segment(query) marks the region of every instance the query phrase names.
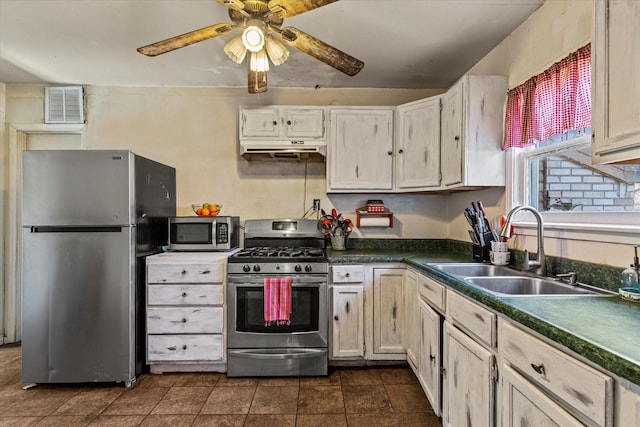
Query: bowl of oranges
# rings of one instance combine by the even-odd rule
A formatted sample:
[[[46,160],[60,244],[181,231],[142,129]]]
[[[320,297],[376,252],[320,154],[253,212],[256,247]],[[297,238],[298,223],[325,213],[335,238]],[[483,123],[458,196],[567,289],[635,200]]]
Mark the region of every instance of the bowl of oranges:
[[[192,204],[192,208],[196,215],[201,216],[217,216],[220,211],[223,205],[215,204],[205,203],[203,204]]]

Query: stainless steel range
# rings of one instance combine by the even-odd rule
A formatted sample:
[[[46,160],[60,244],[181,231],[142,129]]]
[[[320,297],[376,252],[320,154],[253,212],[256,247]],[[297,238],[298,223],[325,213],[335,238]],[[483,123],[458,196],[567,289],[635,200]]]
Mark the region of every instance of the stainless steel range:
[[[246,220],[244,248],[228,258],[227,319],[227,346],[228,376],[304,376],[327,375],[328,369],[327,257],[324,248],[324,237],[317,229],[317,222],[313,220],[282,219],[278,220]],[[286,321],[270,322],[265,303],[265,292],[274,280],[287,284],[289,292],[285,299],[290,306]],[[267,293],[269,301],[272,294]]]

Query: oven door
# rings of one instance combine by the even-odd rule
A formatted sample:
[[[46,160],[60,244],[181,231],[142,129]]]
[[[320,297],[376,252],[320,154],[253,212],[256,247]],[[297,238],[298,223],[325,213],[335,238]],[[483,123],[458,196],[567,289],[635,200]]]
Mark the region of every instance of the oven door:
[[[305,347],[326,348],[328,331],[327,306],[327,276],[310,274],[306,275],[289,275],[276,277],[290,277],[292,285],[290,325],[266,325],[264,318],[264,276],[256,275],[234,275],[228,275],[227,296],[227,341],[229,349],[282,348],[298,348]]]

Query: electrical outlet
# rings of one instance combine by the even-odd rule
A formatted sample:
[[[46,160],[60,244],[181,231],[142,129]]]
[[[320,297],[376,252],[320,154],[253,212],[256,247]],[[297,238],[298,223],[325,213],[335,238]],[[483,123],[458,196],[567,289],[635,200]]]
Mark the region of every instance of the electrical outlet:
[[[320,199],[313,199],[313,210],[315,211],[319,211],[320,209]]]

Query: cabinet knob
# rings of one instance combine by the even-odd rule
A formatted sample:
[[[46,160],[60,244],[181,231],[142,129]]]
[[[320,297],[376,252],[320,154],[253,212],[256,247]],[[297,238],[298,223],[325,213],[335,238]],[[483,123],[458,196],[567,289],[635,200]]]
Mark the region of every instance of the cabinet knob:
[[[397,152],[400,154],[404,153],[403,152],[403,149],[401,149]]]
[[[182,294],[182,297],[186,297],[187,295],[186,291],[185,293],[184,291]]]
[[[455,136],[454,139],[455,141],[459,141],[460,139],[460,137],[459,136]]]
[[[278,123],[278,122],[274,120],[272,123],[275,127]]]
[[[183,350],[187,350],[187,345],[183,345],[182,348]]]
[[[335,315],[334,318],[335,321],[338,321],[339,319],[338,315]]]
[[[532,363],[531,366],[533,370],[537,373],[541,375],[545,375],[545,369],[543,364],[536,365]]]
[[[429,355],[429,358],[432,363],[435,359],[435,356],[433,355]]]
[[[188,322],[187,321],[187,319],[186,318],[182,318],[181,322],[184,323]]]
[[[392,155],[394,153],[392,151],[388,151],[388,155]]]
[[[187,271],[183,269],[181,272],[182,275],[184,275],[188,272]]]
[[[345,277],[349,278],[350,277],[350,273],[346,273],[345,276]]]
[[[291,125],[292,123],[289,119],[287,122],[287,125]]]

